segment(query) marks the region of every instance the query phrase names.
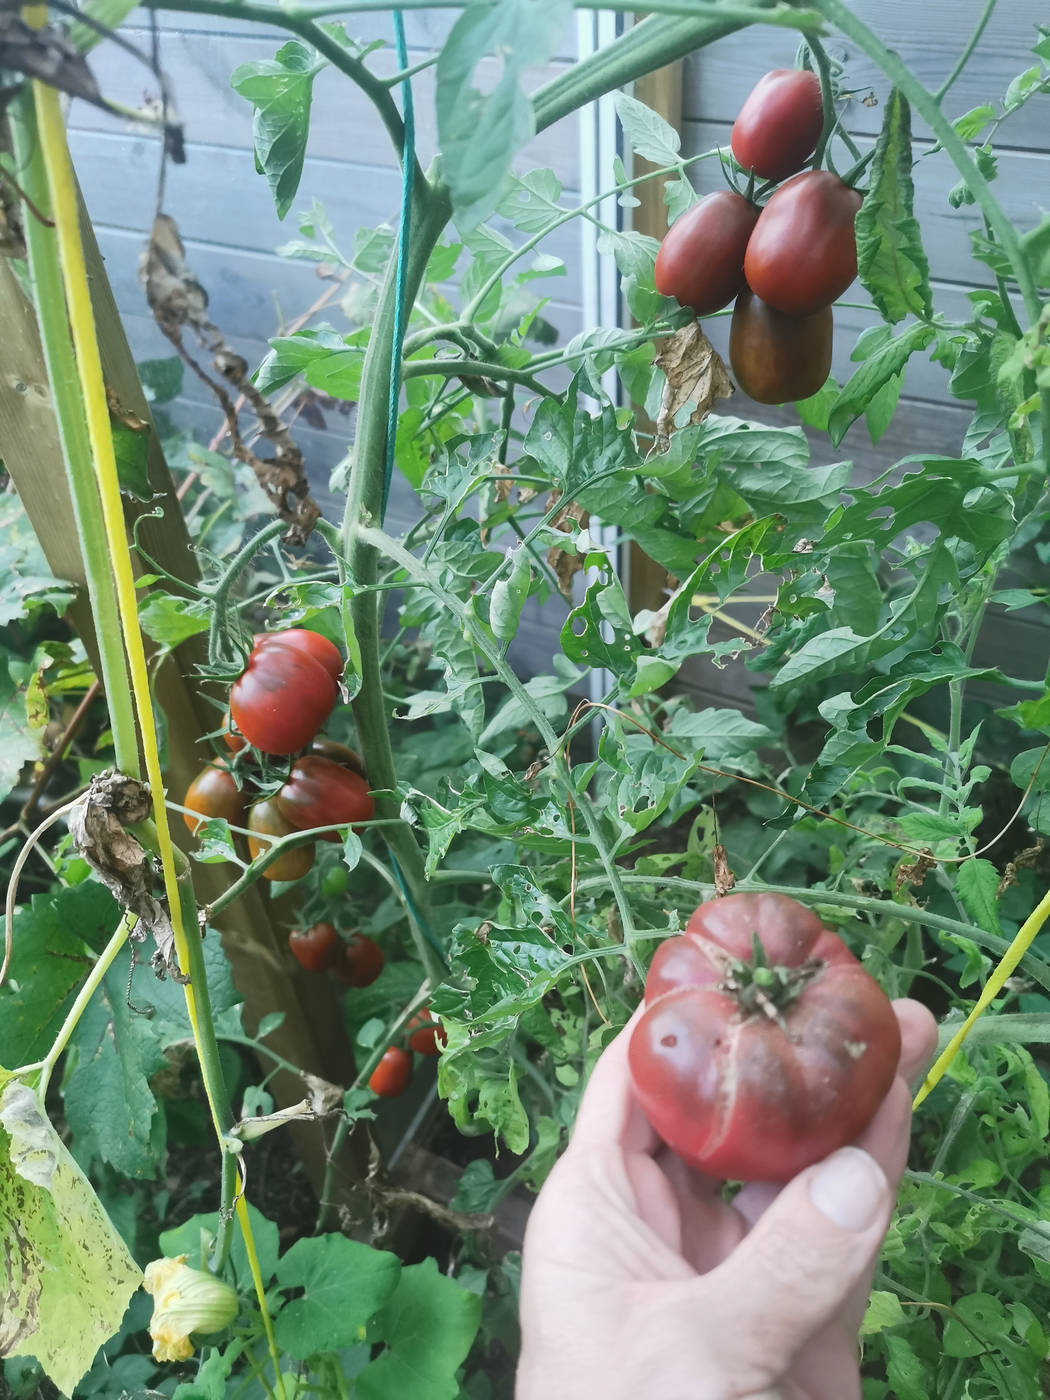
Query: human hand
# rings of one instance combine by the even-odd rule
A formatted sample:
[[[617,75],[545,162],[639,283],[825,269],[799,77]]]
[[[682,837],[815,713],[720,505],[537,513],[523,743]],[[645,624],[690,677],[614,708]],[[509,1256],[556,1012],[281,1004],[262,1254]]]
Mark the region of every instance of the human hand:
[[[912,1000],[894,1002],[903,1037],[899,1072],[884,1102],[860,1139],[781,1186],[750,1182],[727,1204],[721,1198],[721,1183],[686,1166],[659,1141],[633,1098],[626,1056],[633,1020],[601,1056],[586,1089],[570,1144],[541,1191],[526,1229],[521,1301],[522,1349],[515,1400],[560,1400],[593,1394],[603,1400],[850,1400],[861,1395],[856,1343],[876,1260],[906,1161],[911,1117],[909,1084],[932,1055],[937,1033],[931,1013]]]

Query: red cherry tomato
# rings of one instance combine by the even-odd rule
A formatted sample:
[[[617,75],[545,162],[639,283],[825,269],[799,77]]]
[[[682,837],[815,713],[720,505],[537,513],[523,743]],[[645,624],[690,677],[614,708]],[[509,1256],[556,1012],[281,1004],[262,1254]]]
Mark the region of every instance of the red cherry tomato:
[[[329,716],[337,698],[337,686],[329,670],[307,653],[294,646],[268,644],[253,651],[245,670],[231,688],[230,713],[234,726],[251,743],[266,753],[291,754],[308,744]]]
[[[367,775],[363,760],[357,752],[342,743],[325,738],[318,738],[313,740],[310,746],[310,754],[328,759],[366,779]]]
[[[847,289],[857,275],[857,255],[854,222],[863,197],[829,172],[821,170],[798,174],[781,186],[764,206],[747,246],[744,267],[747,283],[755,294],[775,309],[790,315],[806,315],[830,304]]]
[[[823,127],[822,97],[819,79],[815,73],[803,70],[779,69],[766,74],[751,91],[733,125],[731,140],[733,155],[742,167],[765,179],[780,180],[798,171],[815,149]]]
[[[426,1005],[408,1021],[406,1028],[408,1047],[414,1052],[428,1056],[439,1056],[441,1047],[447,1043],[447,1034],[442,1026],[432,1017],[428,1007]]]
[[[815,914],[782,895],[741,893],[716,900],[697,908],[682,936],[669,939],[655,955],[646,984],[645,1011],[631,1035],[629,1062],[635,1093],[653,1128],[680,1158],[713,1177],[738,1180],[784,1181],[854,1139],[873,1117],[895,1077],[900,1051],[900,1029],[890,1001],[835,934],[823,929]],[[757,935],[766,966],[756,967],[752,944]]]
[[[337,931],[331,923],[319,922],[304,930],[294,929],[289,936],[289,949],[300,964],[309,971],[322,972],[332,968],[340,956],[342,945]]]
[[[355,988],[367,987],[379,977],[385,962],[383,951],[374,940],[360,933],[354,933],[348,939],[343,949],[341,960],[335,968],[336,974],[345,985]]]
[[[695,311],[700,316],[709,314],[727,305],[744,286],[744,257],[748,241],[761,211],[738,193],[725,190],[707,196],[677,219],[663,239],[656,259],[654,275],[657,290]]]
[[[338,683],[344,668],[343,658],[338,648],[325,637],[307,629],[293,628],[278,632],[257,634],[253,639],[253,652],[259,652],[272,646],[287,646],[302,652],[320,663]]]
[[[274,799],[264,799],[253,806],[249,813],[248,828],[257,835],[248,837],[248,848],[253,859],[269,851],[273,843],[265,837],[276,839],[291,834],[295,829],[282,817]],[[273,881],[290,881],[298,879],[310,869],[314,862],[315,852],[313,843],[306,843],[282,853],[262,870],[263,878]]]
[[[833,313],[829,306],[807,316],[789,316],[774,310],[746,289],[737,299],[731,323],[729,353],[732,368],[740,389],[756,402],[771,404],[794,402],[810,397],[824,385],[830,372],[833,340]]]
[[[212,763],[203,768],[187,789],[183,804],[189,811],[183,814],[187,826],[195,834],[204,819],[221,818],[235,825],[242,825],[245,809],[245,796],[230,771],[222,763]]]
[[[375,1093],[384,1097],[396,1097],[401,1095],[409,1085],[412,1074],[412,1056],[399,1047],[391,1046],[386,1050],[368,1081],[369,1088]]]
[[[308,755],[296,761],[286,782],[277,792],[276,801],[283,818],[299,831],[329,825],[349,825],[370,819],[374,813],[374,803],[365,780],[360,775],[325,757]],[[335,842],[340,840],[339,833],[332,831],[323,834],[320,839]]]
[[[223,721],[222,732],[223,741],[229,751],[235,754],[249,747],[247,740],[230,728],[231,723],[228,711]]]

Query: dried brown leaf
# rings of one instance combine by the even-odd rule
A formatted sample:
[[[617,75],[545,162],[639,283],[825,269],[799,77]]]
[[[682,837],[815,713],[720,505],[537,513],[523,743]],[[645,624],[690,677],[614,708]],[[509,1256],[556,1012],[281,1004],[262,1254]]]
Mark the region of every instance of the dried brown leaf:
[[[720,399],[728,398],[734,390],[723,361],[697,322],[692,322],[664,342],[653,363],[666,374],[667,381],[656,424],[657,439],[667,441],[675,430],[675,419],[680,410],[689,403],[696,404],[688,423],[696,424],[702,421]]]
[[[726,848],[718,842],[713,848],[714,881],[716,897],[725,896],[735,885],[735,877],[730,867]]]
[[[585,567],[583,556],[577,552],[567,552],[555,545],[548,548],[547,561],[558,579],[559,591],[567,598],[572,598],[572,578]],[[550,523],[553,528],[565,533],[572,533],[574,528],[587,529],[591,515],[576,500],[572,500],[562,507],[552,519]],[[548,509],[560,499],[560,492],[552,491],[548,500]]]

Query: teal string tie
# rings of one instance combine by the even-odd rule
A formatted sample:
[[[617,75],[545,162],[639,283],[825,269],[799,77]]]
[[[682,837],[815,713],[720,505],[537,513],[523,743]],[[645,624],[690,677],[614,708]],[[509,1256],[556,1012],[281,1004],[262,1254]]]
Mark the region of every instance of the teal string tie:
[[[389,379],[390,383],[386,436],[385,469],[381,520],[385,520],[395,461],[396,441],[401,382],[401,364],[406,321],[405,295],[407,272],[407,253],[411,224],[411,208],[416,164],[413,97],[410,77],[405,77],[401,82],[404,134],[402,154],[402,178],[401,205],[397,239],[395,298],[395,322]],[[408,56],[403,15],[400,10],[394,10],[393,15],[397,60],[401,70],[408,69]]]

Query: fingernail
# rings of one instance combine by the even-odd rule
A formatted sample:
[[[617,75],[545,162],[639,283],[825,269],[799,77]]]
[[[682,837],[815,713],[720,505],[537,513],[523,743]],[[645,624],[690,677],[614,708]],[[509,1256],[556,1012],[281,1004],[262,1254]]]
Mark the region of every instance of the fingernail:
[[[836,1152],[816,1169],[810,1181],[810,1196],[813,1203],[827,1218],[842,1229],[859,1232],[871,1225],[884,1205],[888,1187],[884,1173],[872,1157],[860,1148],[848,1147]]]

